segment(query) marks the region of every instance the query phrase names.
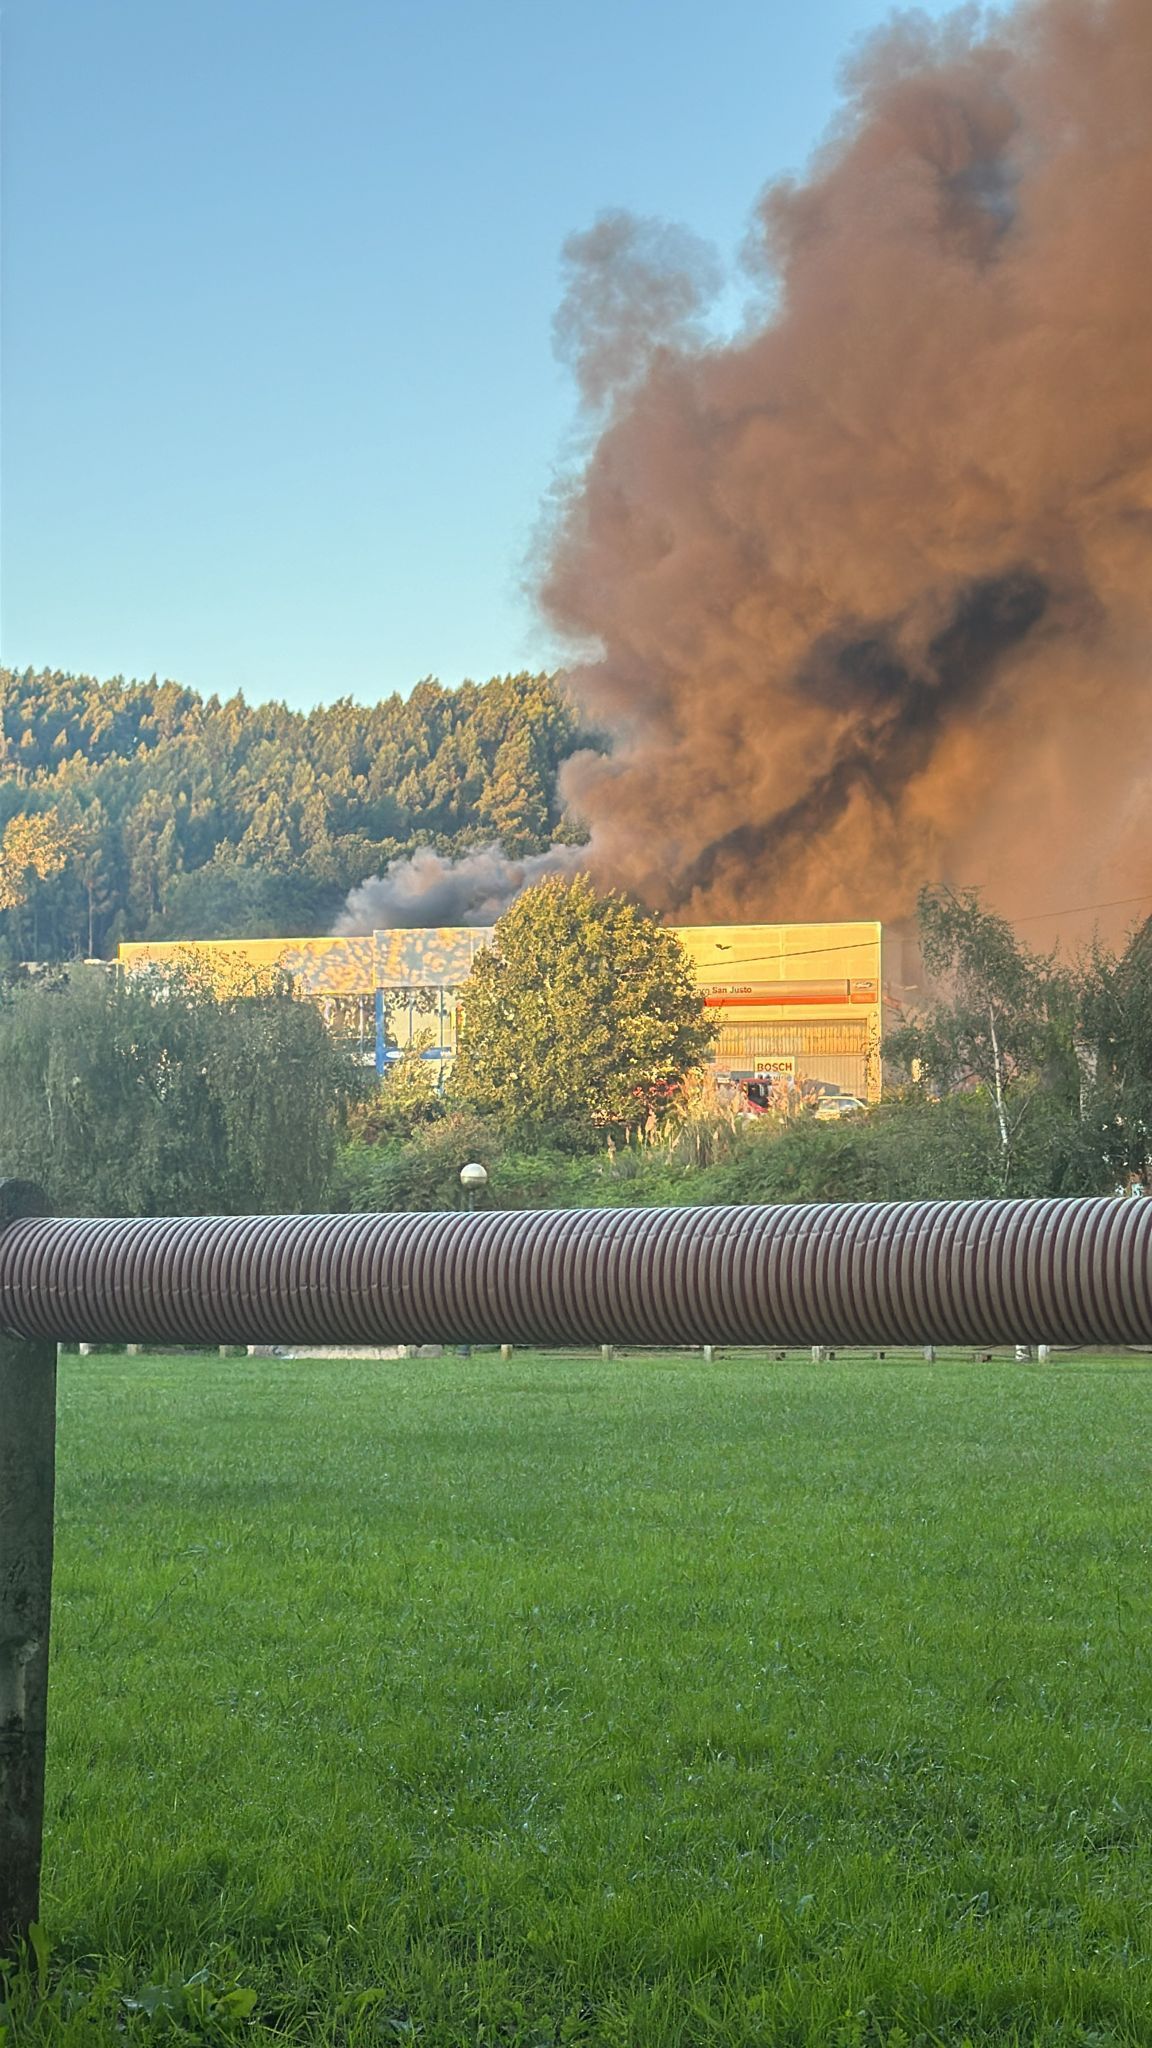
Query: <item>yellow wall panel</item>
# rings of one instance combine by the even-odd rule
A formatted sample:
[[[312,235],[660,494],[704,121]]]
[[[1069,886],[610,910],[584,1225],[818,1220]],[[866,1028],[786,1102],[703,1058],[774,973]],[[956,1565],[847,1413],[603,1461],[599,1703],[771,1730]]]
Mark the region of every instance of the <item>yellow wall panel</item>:
[[[874,1100],[879,1097],[882,975],[881,928],[877,922],[676,926],[719,1027],[716,1066],[731,1073],[755,1073],[789,1061],[798,1081],[821,1082]],[[450,994],[466,979],[474,952],[490,938],[490,928],[454,927],[376,932],[372,936],[124,944],[119,959],[127,969],[155,966],[185,967],[208,975],[220,992],[241,993],[271,969],[292,973],[302,993],[316,997],[370,996],[378,989],[447,991],[446,1015],[455,1013]]]

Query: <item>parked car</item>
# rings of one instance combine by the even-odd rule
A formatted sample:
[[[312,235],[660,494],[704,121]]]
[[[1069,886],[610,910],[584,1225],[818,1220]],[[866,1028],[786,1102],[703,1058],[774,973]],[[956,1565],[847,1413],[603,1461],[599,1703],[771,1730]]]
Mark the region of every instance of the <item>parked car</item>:
[[[829,1121],[839,1120],[864,1111],[867,1105],[860,1099],[848,1094],[825,1094],[817,1102],[814,1113],[816,1120]]]

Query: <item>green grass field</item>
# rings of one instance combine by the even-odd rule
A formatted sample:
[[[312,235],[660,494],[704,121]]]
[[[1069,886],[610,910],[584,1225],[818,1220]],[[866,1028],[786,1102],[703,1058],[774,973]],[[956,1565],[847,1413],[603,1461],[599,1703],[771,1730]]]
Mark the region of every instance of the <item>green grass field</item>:
[[[1149,1488],[1152,1361],[770,1363],[736,1353],[707,1368],[698,1357],[450,1359],[393,1364],[100,1357],[63,1359],[42,2000],[30,1969],[9,1992],[6,2040],[68,2047],[155,2040],[488,2048],[667,2048],[690,2044],[1082,2044],[1152,2042],[1152,1499]]]

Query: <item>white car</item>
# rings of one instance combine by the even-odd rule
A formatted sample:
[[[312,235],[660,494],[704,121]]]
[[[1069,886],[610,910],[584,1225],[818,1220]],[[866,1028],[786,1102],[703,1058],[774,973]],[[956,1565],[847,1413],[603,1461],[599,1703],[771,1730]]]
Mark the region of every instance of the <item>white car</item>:
[[[814,1112],[816,1120],[832,1121],[857,1114],[865,1110],[867,1105],[858,1098],[847,1094],[829,1094],[820,1097]]]

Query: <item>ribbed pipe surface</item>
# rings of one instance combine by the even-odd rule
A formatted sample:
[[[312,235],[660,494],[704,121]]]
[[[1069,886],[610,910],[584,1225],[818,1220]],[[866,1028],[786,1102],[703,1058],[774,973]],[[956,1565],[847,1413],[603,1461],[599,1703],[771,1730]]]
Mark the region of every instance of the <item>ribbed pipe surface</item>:
[[[26,1217],[0,1229],[0,1324],[19,1335],[164,1344],[502,1342],[560,1347],[607,1343],[659,1346],[708,1342],[744,1346],[982,1344],[1031,1341],[1073,1345],[1152,1343],[1152,1200],[1067,1199],[651,1210],[105,1220]]]

